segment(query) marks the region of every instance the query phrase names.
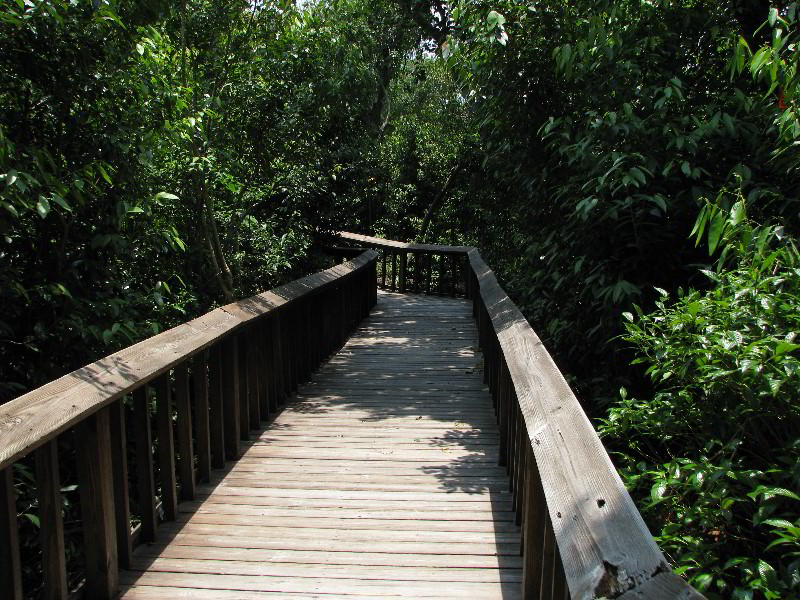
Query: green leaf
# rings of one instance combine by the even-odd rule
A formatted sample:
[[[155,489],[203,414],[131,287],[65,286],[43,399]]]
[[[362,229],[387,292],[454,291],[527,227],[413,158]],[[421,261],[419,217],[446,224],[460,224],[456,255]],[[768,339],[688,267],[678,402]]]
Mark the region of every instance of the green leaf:
[[[774,7],[770,8],[768,20],[771,27],[774,27],[777,21],[779,13],[778,14],[778,9]]]
[[[713,255],[717,247],[723,232],[723,230],[726,224],[726,217],[724,212],[718,211],[712,220],[709,232],[709,237],[708,241],[709,245],[709,256]]]
[[[40,520],[38,516],[33,514],[28,513],[24,513],[24,515],[23,516],[27,518],[34,526],[39,527],[40,527]]]
[[[36,209],[41,218],[45,218],[51,209],[49,202],[44,196],[39,196],[39,199],[36,204]]]
[[[63,197],[59,194],[54,192],[52,195],[52,200],[57,204],[66,210],[72,213],[72,208]]]
[[[759,559],[758,567],[758,571],[763,581],[766,582],[769,587],[774,587],[777,582],[777,576],[773,567],[764,561]]]
[[[102,164],[97,164],[97,167],[101,175],[106,182],[111,185],[113,184],[112,180],[105,168],[104,168]]]
[[[788,352],[791,352],[799,348],[800,348],[800,344],[796,344],[788,342],[781,342],[776,345],[775,351],[775,355],[778,356]]]
[[[179,197],[173,194],[161,191],[155,197],[158,199],[162,199],[177,200],[180,198]]]
[[[488,13],[487,19],[487,23],[490,28],[495,28],[503,25],[506,21],[504,17],[496,11],[493,10]]]

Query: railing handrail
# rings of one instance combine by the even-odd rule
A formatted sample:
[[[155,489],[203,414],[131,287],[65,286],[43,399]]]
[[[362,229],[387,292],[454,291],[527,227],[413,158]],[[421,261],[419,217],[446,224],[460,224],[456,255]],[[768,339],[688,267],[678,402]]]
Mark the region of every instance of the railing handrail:
[[[674,574],[643,520],[595,430],[551,356],[520,310],[500,286],[494,274],[474,247],[409,244],[346,232],[337,234],[341,239],[391,251],[457,253],[466,255],[472,278],[465,293],[475,302],[479,296],[502,356],[504,366],[525,425],[553,531],[563,564],[564,573],[572,599],[615,598],[704,598],[683,580]],[[492,373],[499,380],[504,374]]]
[[[252,320],[279,310],[298,299],[318,293],[359,273],[377,259],[377,253],[369,249],[352,260],[288,283],[249,298],[220,307],[201,316],[151,337],[65,375],[0,406],[0,471],[114,401],[155,379],[178,364],[195,355]]]
[[[341,239],[353,242],[357,242],[371,246],[395,250],[405,250],[408,252],[434,252],[440,254],[465,254],[474,248],[470,246],[456,246],[432,244],[426,244],[408,243],[365,235],[342,231],[334,234]]]

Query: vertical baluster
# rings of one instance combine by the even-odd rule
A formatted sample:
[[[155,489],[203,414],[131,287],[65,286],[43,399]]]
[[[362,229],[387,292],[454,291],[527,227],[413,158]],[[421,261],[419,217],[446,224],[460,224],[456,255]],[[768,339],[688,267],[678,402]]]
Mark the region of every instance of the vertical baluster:
[[[273,391],[271,387],[271,382],[270,378],[273,378],[271,367],[272,363],[271,352],[272,345],[269,335],[270,323],[262,318],[254,329],[253,334],[253,340],[255,345],[256,361],[256,376],[258,388],[259,410],[259,417],[261,421],[268,421],[271,410],[270,403]]]
[[[245,340],[247,348],[246,361],[247,386],[249,410],[249,430],[259,430],[261,426],[260,406],[258,373],[261,369],[258,353],[258,346],[255,335],[255,325],[249,327],[245,335]]]
[[[553,579],[553,591],[552,596],[553,600],[567,600],[569,597],[569,592],[559,548],[555,543],[555,545]]]
[[[225,467],[225,413],[224,402],[225,394],[223,362],[223,343],[217,343],[209,350],[209,407],[211,466],[215,469],[221,469]]]
[[[386,289],[387,261],[387,251],[383,250],[381,253],[381,289]]]
[[[391,255],[392,259],[391,282],[391,291],[396,291],[397,289],[396,283],[397,277],[396,279],[397,267],[397,259],[398,257],[396,252],[392,251]]]
[[[192,420],[189,387],[188,363],[184,362],[175,367],[175,399],[177,418],[176,424],[177,432],[178,466],[180,489],[180,499],[184,501],[193,500],[195,493],[194,455],[192,436]]]
[[[523,520],[523,598],[538,598],[541,590],[542,578],[543,546],[546,514],[547,509],[538,469],[529,441],[525,443],[527,468],[525,476],[525,500]]]
[[[553,598],[553,591],[554,580],[553,575],[556,551],[554,534],[550,517],[545,507],[545,532],[542,553],[542,580],[541,585],[540,598],[550,600]]]
[[[239,398],[240,394],[238,368],[238,345],[236,337],[230,336],[223,341],[222,356],[223,411],[225,428],[224,436],[225,442],[225,459],[230,460],[237,460],[240,454],[239,440],[240,436],[240,405]]]
[[[0,589],[5,590],[9,596],[9,600],[22,600],[21,566],[15,491],[14,487],[13,466],[9,465],[0,472]]]
[[[462,264],[464,289],[466,297],[471,297],[470,285],[471,281],[470,267],[469,258],[468,254],[464,254],[461,258]]]
[[[284,359],[282,352],[282,344],[281,319],[280,315],[276,315],[270,319],[271,326],[270,330],[270,335],[272,347],[272,366],[271,371],[273,380],[274,398],[271,394],[270,406],[271,410],[277,411],[278,407],[285,404],[286,398],[285,385],[284,380],[285,376]]]
[[[68,592],[67,585],[61,498],[57,443],[56,438],[36,449],[36,476],[40,526],[40,535],[42,551],[42,572],[45,600],[66,599]]]
[[[140,541],[144,543],[154,542],[156,537],[157,514],[156,513],[151,424],[150,412],[146,386],[142,386],[133,392],[135,450],[136,454],[137,492],[141,525],[140,536]]]
[[[426,254],[426,281],[426,294],[431,295],[432,277],[432,260],[433,256],[430,252]]]
[[[437,295],[442,296],[444,295],[444,270],[442,266],[444,261],[444,255],[439,254],[435,257],[437,258],[438,272]]]
[[[400,254],[399,259],[399,275],[400,279],[399,286],[399,290],[402,294],[406,292],[407,280],[407,254],[405,251]]]
[[[119,586],[118,560],[111,450],[109,408],[107,407],[86,418],[75,428],[76,446],[85,558],[87,596],[93,600],[110,600],[116,596]]]
[[[123,400],[119,400],[109,406],[111,433],[112,467],[114,487],[115,520],[116,526],[117,552],[120,568],[130,569],[132,551],[128,473],[127,446],[125,404]]]
[[[528,441],[527,429],[523,420],[521,411],[516,400],[516,395],[512,395],[512,400],[517,407],[519,423],[518,431],[517,454],[515,473],[515,492],[513,497],[515,514],[515,521],[517,525],[521,525],[523,517],[523,509],[527,490],[525,484],[525,475],[527,468],[528,455],[525,445]]]
[[[161,487],[161,498],[165,521],[174,521],[177,513],[177,505],[174,438],[173,429],[169,371],[158,378],[155,383],[156,395],[159,471]]]
[[[211,481],[211,453],[209,405],[208,358],[208,352],[202,351],[193,358],[192,369],[195,409],[195,423],[197,458],[197,481]]]
[[[235,337],[235,341],[237,348],[237,371],[239,386],[239,431],[240,439],[244,441],[249,440],[250,422],[250,409],[248,388],[247,367],[247,352],[245,336],[240,334]]]
[[[450,295],[454,298],[457,294],[457,257],[455,254],[451,254],[449,258],[450,258],[450,267],[452,278],[450,284]]]
[[[500,436],[499,441],[499,449],[498,466],[507,466],[507,456],[509,442],[508,431],[509,412],[508,408],[508,384],[504,367],[497,351],[498,359],[493,361],[493,375],[492,380],[496,381],[495,386],[495,394],[497,397],[497,417]],[[494,368],[495,363],[498,368]]]

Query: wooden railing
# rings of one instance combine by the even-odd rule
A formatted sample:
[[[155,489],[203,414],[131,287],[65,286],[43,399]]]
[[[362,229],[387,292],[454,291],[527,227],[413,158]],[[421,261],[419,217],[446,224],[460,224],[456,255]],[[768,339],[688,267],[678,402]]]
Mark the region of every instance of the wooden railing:
[[[368,250],[351,261],[250,298],[220,308],[96,362],[0,406],[0,597],[17,600],[23,597],[13,463],[34,454],[41,546],[43,598],[66,598],[68,594],[59,470],[59,438],[72,435],[76,452],[85,563],[84,597],[109,600],[118,592],[118,569],[128,567],[135,544],[156,541],[159,512],[165,521],[175,520],[179,502],[193,499],[197,482],[208,481],[212,471],[239,457],[241,443],[270,416],[328,355],[338,350],[376,301],[376,253]],[[132,531],[126,431],[134,432],[137,516],[139,523]]]
[[[380,250],[383,275],[388,261],[413,255],[417,264],[425,265],[431,256],[449,257],[454,265],[464,265],[465,294],[472,302],[485,361],[484,378],[490,389],[500,428],[500,464],[507,467],[517,520],[523,531],[523,589],[525,598],[546,600],[610,598],[635,599],[700,599],[704,597],[673,573],[623,484],[599,438],[566,381],[522,313],[501,288],[494,275],[475,248],[410,244],[344,232],[337,234],[341,241]],[[399,290],[408,289],[407,273],[401,268]]]

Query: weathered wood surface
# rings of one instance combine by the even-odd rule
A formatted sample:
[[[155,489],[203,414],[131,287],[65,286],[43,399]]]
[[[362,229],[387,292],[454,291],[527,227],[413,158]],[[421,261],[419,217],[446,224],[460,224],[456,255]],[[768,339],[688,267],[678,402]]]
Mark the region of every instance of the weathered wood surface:
[[[377,253],[371,250],[350,261],[241,301],[222,307],[77,370],[0,406],[0,470],[124,395],[166,373],[174,367],[252,320],[284,307],[293,300],[308,294],[315,294],[352,276],[377,259]]]
[[[425,244],[407,243],[359,234],[348,232],[339,232],[335,235],[340,239],[358,243],[370,247],[374,247],[395,250],[403,250],[412,253],[458,254],[462,255],[474,249],[468,246],[454,246]]]
[[[259,598],[263,597],[386,598],[518,598],[521,588],[520,535],[512,506],[505,469],[497,466],[499,437],[491,400],[482,382],[482,365],[468,301],[382,293],[375,311],[341,350],[304,384],[268,428],[241,444],[242,458],[197,487],[195,501],[180,504],[176,521],[160,526],[158,543],[136,548],[131,571],[121,573],[122,598]]]
[[[563,562],[564,572],[573,598],[616,597],[643,586],[654,587],[650,580],[670,570],[669,565],[653,539],[596,433],[572,391],[542,343],[521,312],[500,287],[494,275],[476,250],[470,250],[468,257],[478,285],[479,303],[484,307],[501,356],[510,376],[511,384],[521,410],[527,437],[537,465],[549,517]],[[550,555],[554,552],[546,529],[544,549],[546,560],[554,560]],[[683,582],[683,590],[701,597]]]

